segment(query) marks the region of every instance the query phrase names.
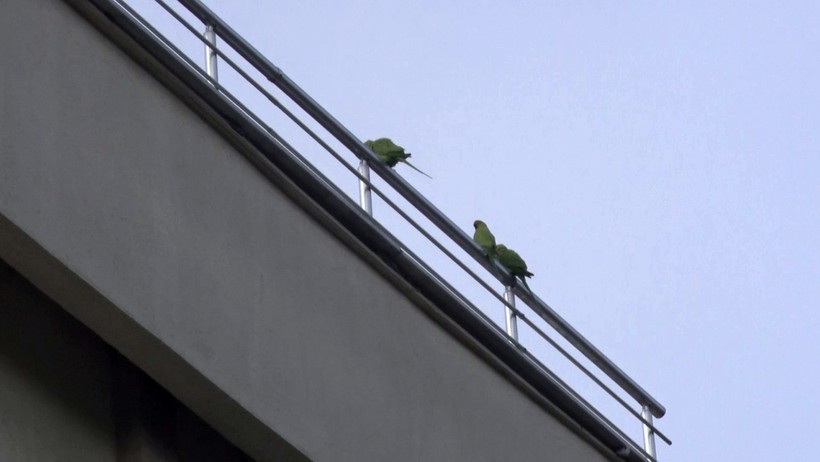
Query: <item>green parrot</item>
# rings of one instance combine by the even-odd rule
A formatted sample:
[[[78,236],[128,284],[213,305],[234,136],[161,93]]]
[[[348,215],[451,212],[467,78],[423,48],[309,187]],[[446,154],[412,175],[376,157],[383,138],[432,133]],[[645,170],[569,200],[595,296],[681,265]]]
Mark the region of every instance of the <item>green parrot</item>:
[[[499,263],[507,269],[513,277],[519,277],[524,284],[527,290],[532,293],[526,281],[526,277],[531,277],[535,275],[528,271],[525,261],[514,251],[508,248],[502,244],[498,244],[495,249]]]
[[[375,140],[367,140],[364,143],[378,158],[392,168],[396,166],[398,162],[403,162],[418,172],[432,179],[431,177],[416,167],[406,160],[412,154],[405,152],[403,147],[396,145],[393,141],[388,138],[380,138]]]
[[[496,258],[496,241],[494,236],[490,231],[485,223],[481,220],[477,220],[473,223],[475,230],[473,237],[474,241],[483,249],[485,253],[491,260]]]

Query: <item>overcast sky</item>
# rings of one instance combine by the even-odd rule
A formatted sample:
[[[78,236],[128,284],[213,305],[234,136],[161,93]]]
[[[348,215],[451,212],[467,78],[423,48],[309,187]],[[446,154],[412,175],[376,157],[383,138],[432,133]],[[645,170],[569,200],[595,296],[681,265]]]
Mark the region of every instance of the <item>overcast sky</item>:
[[[820,292],[820,2],[585,2],[463,1],[431,2],[206,0],[208,5],[361,139],[389,136],[412,152],[414,164],[434,177],[433,181],[400,166],[397,171],[469,234],[474,218],[484,219],[500,241],[518,250],[536,276],[529,282],[534,291],[669,409],[658,425],[675,441],[672,447],[657,442],[661,462],[810,460],[820,453],[816,424],[819,411],[820,319],[816,307]],[[393,221],[382,202],[375,201],[376,216]],[[625,428],[639,438],[639,423],[626,419]],[[485,309],[498,320],[502,309],[491,302]],[[315,148],[318,164],[335,162]],[[354,179],[342,186],[355,195]],[[136,6],[149,5],[151,0],[130,0]]]

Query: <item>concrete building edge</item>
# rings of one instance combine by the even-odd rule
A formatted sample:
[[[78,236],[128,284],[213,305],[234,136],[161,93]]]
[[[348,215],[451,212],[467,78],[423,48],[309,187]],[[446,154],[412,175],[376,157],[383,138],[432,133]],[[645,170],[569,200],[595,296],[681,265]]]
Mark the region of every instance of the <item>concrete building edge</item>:
[[[614,460],[624,460],[616,455],[613,448],[620,448],[620,442],[607,430],[601,431],[601,426],[588,419],[582,424],[550,400],[541,388],[534,386],[494,352],[465,329],[450,313],[444,312],[407,279],[407,267],[400,268],[393,257],[401,253],[397,243],[388,242],[376,250],[362,241],[362,227],[357,228],[358,237],[316,201],[254,146],[250,131],[237,126],[237,121],[221,113],[192,89],[190,84],[176,75],[117,24],[110,12],[101,11],[99,5],[111,4],[106,0],[85,2],[77,0],[63,0],[71,5],[95,27],[151,73],[154,77],[178,96],[233,145],[276,186],[284,192],[316,220],[396,286],[429,316],[436,321],[504,376],[520,385],[521,389],[537,403],[566,424],[608,457]],[[627,460],[643,461],[633,452]],[[363,220],[370,220],[357,208],[352,214],[360,214]],[[348,213],[346,218],[351,218],[356,222],[359,217]],[[596,427],[594,433],[589,430],[589,426]],[[206,83],[208,91],[214,91]]]
[[[150,376],[223,436],[256,460],[263,461],[293,460],[308,461],[308,457],[215,385],[169,347],[137,323],[14,224],[0,213],[0,258],[75,318]]]
[[[0,256],[49,296],[145,371],[228,439],[258,460],[264,460],[271,455],[294,458],[289,460],[308,460],[301,451],[293,447],[213,384],[174,352],[132,320],[4,217],[0,215]],[[423,295],[411,284],[307,195],[281,171],[273,165],[223,117],[191,90],[189,86],[169,71],[90,2],[77,0],[63,0],[83,16],[92,26],[105,35],[179,97],[233,145],[268,178],[321,224],[395,285],[429,316],[502,375],[512,382],[538,405],[560,420],[610,460],[623,460],[598,438],[552,402],[540,391]],[[279,444],[285,445],[289,449],[271,448]]]

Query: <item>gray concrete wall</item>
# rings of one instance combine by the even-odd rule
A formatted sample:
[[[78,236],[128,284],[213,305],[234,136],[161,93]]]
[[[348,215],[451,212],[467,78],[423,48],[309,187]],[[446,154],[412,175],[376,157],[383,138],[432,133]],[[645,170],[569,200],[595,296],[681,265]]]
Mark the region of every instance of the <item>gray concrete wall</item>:
[[[256,460],[306,457],[315,460],[497,460],[584,461],[606,460],[600,452],[531,399],[422,311],[391,281],[354,251],[272,183],[198,114],[59,0],[3,0],[0,11],[0,157],[0,257],[7,260],[84,323],[111,343]],[[264,441],[280,438],[272,447]]]
[[[103,343],[89,334],[88,330],[27,284],[0,260],[0,461],[7,462],[116,462],[116,442],[111,405],[111,383],[109,357]]]
[[[250,460],[156,383],[38,290],[0,259],[0,397],[0,461],[5,462],[246,462]]]

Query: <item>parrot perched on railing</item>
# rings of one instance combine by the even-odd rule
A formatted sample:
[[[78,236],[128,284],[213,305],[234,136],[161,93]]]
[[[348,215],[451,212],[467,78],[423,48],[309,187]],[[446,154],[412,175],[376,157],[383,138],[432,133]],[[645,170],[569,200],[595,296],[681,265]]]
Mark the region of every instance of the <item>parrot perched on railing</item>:
[[[508,248],[502,244],[498,244],[495,249],[499,263],[509,271],[512,276],[520,278],[527,290],[532,293],[526,281],[526,278],[534,276],[534,274],[528,271],[525,261],[514,251]]]
[[[429,175],[425,173],[406,160],[412,155],[405,151],[403,147],[396,145],[393,141],[388,138],[377,138],[379,139],[365,141],[364,144],[382,161],[392,168],[400,162],[404,163],[420,173],[432,179]]]
[[[475,230],[473,237],[473,240],[482,248],[491,261],[496,258],[496,241],[494,236],[490,231],[487,225],[482,220],[477,220],[473,223]]]

